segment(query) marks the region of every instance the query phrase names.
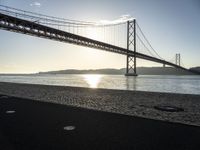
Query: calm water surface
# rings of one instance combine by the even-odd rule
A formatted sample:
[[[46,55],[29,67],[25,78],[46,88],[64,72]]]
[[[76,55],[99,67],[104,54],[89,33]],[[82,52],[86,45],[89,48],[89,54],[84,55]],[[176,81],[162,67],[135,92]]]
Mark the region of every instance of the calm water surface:
[[[74,86],[82,87],[99,88],[113,89],[132,90],[148,91],[163,92],[181,93],[192,94],[196,94],[200,95],[200,76],[171,76],[173,75],[168,76],[168,75],[163,76],[155,75],[140,75],[137,77],[126,77],[123,75],[94,75],[90,74],[80,75],[41,75],[36,75],[0,75],[0,81],[7,82],[23,83],[40,84],[51,85]]]

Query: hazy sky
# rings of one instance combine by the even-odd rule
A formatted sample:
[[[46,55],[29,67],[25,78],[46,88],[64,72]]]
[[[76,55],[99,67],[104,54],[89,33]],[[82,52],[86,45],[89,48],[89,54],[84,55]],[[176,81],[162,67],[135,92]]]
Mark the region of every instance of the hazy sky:
[[[127,15],[128,14],[137,19],[140,26],[152,45],[163,58],[170,59],[174,57],[176,53],[180,53],[185,66],[187,67],[200,66],[200,0],[35,0],[0,0],[0,4],[53,16],[78,20],[92,21],[105,20],[114,20],[123,15]],[[81,47],[64,43],[49,40],[30,36],[6,31],[0,29],[0,73],[27,73],[52,70],[69,69],[73,68],[78,69],[112,68],[120,68],[125,67],[126,57],[120,55],[93,49]],[[139,61],[137,65],[140,66],[151,66],[158,65],[147,61]]]

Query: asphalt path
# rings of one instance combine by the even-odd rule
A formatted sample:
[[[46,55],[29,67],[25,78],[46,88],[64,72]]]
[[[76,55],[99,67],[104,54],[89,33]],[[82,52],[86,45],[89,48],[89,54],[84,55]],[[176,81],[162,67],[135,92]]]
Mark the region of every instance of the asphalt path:
[[[200,127],[174,123],[136,117],[92,110],[70,106],[43,102],[33,100],[0,95],[0,150],[77,150],[200,150]]]

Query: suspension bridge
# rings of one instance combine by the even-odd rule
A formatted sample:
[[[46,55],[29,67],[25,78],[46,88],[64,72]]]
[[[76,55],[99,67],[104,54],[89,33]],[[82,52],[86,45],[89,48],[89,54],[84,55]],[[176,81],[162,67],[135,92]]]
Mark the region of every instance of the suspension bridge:
[[[159,56],[159,55],[152,46],[144,34],[142,30],[136,21],[137,20],[132,18],[128,19],[123,19],[118,22],[92,22],[80,21],[49,16],[41,14],[14,8],[2,5],[0,5],[0,27],[1,29],[10,31],[34,36],[68,43],[93,48],[107,51],[124,55],[127,57],[126,68],[126,76],[137,76],[137,71],[136,60],[137,58],[146,60],[174,67],[182,70],[191,71],[181,65],[180,55],[176,55],[176,63],[168,61]]]

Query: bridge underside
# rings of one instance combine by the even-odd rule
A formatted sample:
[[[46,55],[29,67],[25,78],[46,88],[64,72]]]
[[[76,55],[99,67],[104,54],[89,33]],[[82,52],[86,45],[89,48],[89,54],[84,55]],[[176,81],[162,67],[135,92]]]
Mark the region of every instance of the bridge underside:
[[[56,29],[29,21],[18,18],[0,13],[0,28],[6,30],[19,33],[26,34],[30,35],[44,38],[58,41],[63,42],[70,43],[78,45],[92,48],[99,49],[124,55],[132,57],[138,58],[155,62],[171,66],[185,70],[187,70],[187,69],[172,63],[166,61],[161,59],[156,58],[140,53],[129,50],[102,42],[91,39],[81,36],[70,33]]]

